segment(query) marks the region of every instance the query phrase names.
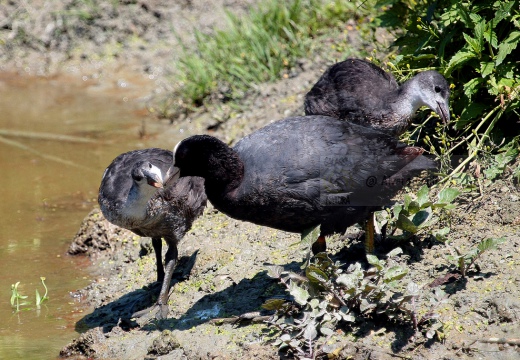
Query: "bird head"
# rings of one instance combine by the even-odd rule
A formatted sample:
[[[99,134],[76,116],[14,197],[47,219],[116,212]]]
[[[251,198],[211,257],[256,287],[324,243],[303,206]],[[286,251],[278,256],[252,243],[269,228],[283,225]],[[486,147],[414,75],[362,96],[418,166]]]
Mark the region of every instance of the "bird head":
[[[427,106],[438,114],[446,125],[450,120],[449,103],[450,90],[449,85],[445,78],[439,73],[433,70],[419,73],[415,77],[419,87],[420,105],[423,106]]]
[[[141,186],[145,184],[149,185],[155,188],[162,188],[164,183],[163,182],[161,171],[159,168],[148,161],[140,161],[135,164],[132,170],[131,175],[134,181],[137,185]]]

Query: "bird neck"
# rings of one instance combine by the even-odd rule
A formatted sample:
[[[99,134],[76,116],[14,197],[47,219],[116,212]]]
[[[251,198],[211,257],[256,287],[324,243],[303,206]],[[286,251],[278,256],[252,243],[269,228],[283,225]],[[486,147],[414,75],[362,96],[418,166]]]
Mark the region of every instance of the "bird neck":
[[[402,116],[407,118],[411,118],[418,109],[423,106],[428,106],[425,102],[422,97],[422,91],[416,77],[413,77],[402,84],[398,91],[398,95],[394,104],[396,113],[397,112]]]
[[[140,186],[134,182],[122,207],[122,211],[124,216],[129,219],[136,220],[145,218],[147,214],[148,203],[158,190],[152,186],[144,185]]]
[[[208,160],[207,174],[205,177],[205,181],[206,191],[209,198],[218,194],[221,196],[227,196],[240,186],[242,182],[244,174],[244,166],[242,161],[236,151],[226,145],[225,148],[223,148],[211,153]]]

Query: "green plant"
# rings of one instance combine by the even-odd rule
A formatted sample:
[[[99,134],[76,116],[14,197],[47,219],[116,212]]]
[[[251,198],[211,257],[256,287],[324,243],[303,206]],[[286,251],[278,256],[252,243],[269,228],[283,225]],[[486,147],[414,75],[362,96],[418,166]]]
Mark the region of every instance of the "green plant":
[[[458,269],[463,277],[465,277],[467,273],[484,252],[497,248],[499,244],[503,243],[507,239],[503,238],[488,238],[483,240],[476,245],[478,246],[471,248],[468,252],[464,253],[456,247],[448,244],[452,254],[447,257],[449,261],[456,261]]]
[[[178,92],[181,99],[179,106],[191,107],[201,105],[209,96],[218,95],[225,101],[240,98],[257,84],[276,80],[288,75],[299,59],[308,56],[314,44],[311,40],[320,36],[322,32],[337,28],[348,18],[363,11],[353,2],[346,0],[336,0],[329,2],[318,0],[292,0],[283,2],[271,0],[251,9],[248,16],[237,16],[227,12],[228,24],[227,28],[212,34],[205,34],[198,30],[194,31],[196,46],[195,52],[191,47],[185,46],[178,62],[179,84]]]
[[[506,169],[507,165],[517,158],[520,152],[520,150],[517,139],[515,137],[512,141],[505,145],[500,148],[498,154],[495,154],[490,160],[488,166],[483,172],[487,180],[494,180],[498,177],[503,174]]]
[[[303,274],[285,271],[280,266],[270,267],[269,275],[279,280],[290,295],[290,299],[278,298],[268,300],[264,303],[263,308],[277,311],[268,323],[280,331],[280,336],[275,342],[280,348],[290,352],[298,359],[313,359],[327,354],[328,350],[323,345],[336,334],[335,330],[341,325],[354,324],[367,318],[384,315],[389,321],[404,321],[410,323],[416,331],[422,330],[429,339],[442,330],[442,324],[436,322],[435,308],[445,302],[446,295],[439,289],[432,291],[418,285],[405,278],[410,269],[396,261],[402,249],[398,248],[388,253],[385,261],[371,255],[366,256],[371,268],[364,271],[359,263],[352,264],[345,271],[341,263],[332,261],[325,253],[320,253],[308,261]],[[424,300],[428,298],[428,306]]]
[[[450,175],[461,172],[478,154],[484,152],[493,138],[502,138],[506,135],[501,129],[502,125],[511,126],[518,118],[520,82],[520,70],[515,52],[520,42],[520,14],[519,1],[474,1],[440,0],[436,2],[403,0],[385,0],[377,2],[377,6],[387,9],[378,18],[380,24],[398,32],[399,36],[394,45],[399,48],[399,53],[391,62],[391,66],[404,79],[421,70],[435,68],[445,75],[452,84],[451,102],[453,110],[453,130],[430,129],[426,137],[422,128],[423,137],[431,152],[442,158],[446,171],[449,163],[448,159],[455,154],[460,155],[466,153],[466,158],[456,168],[451,170]]]
[[[32,310],[32,308],[25,308],[21,309],[21,307],[32,304],[31,302],[26,300],[29,296],[20,294],[18,288],[21,282],[17,282],[11,285],[11,297],[10,302],[12,307],[16,309],[16,312],[20,312],[22,310]],[[48,300],[48,291],[47,287],[45,283],[45,277],[40,277],[41,282],[45,290],[45,294],[42,297],[37,289],[35,291],[35,304],[37,309],[40,309],[41,305],[44,301]]]
[[[414,199],[411,194],[404,194],[404,203],[395,205],[391,208],[384,210],[379,213],[382,218],[381,224],[386,225],[389,238],[400,240],[406,240],[413,236],[421,233],[425,233],[434,237],[441,241],[445,241],[450,229],[448,225],[440,229],[434,229],[432,226],[438,223],[440,218],[449,218],[447,212],[457,206],[453,202],[460,193],[459,190],[452,188],[446,188],[437,193],[435,202],[430,200],[430,190],[427,185],[423,185],[418,191]],[[396,234],[396,230],[400,230],[401,234]]]
[[[11,285],[11,291],[12,293],[10,303],[11,301],[11,306],[16,308],[16,312],[20,312],[20,306],[24,306],[30,304],[30,302],[24,300],[28,298],[29,297],[25,295],[21,295],[18,291],[18,287],[20,283],[21,282],[15,282],[17,283]]]

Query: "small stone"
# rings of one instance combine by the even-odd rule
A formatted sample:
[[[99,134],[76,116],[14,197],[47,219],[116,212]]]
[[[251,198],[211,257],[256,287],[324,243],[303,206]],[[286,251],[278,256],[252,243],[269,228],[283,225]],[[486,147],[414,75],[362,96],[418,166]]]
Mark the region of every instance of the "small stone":
[[[172,333],[172,332],[168,330],[164,330],[155,340],[154,338],[152,345],[148,349],[148,355],[152,354],[159,355],[165,355],[169,353],[173,350],[180,347],[180,344],[176,337]]]

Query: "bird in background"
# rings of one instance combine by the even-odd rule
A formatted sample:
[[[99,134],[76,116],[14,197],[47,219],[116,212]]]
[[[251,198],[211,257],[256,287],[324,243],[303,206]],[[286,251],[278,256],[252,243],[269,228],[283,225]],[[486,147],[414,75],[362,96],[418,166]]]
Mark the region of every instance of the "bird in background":
[[[448,82],[439,72],[431,70],[420,72],[402,84],[398,84],[392,75],[369,61],[354,58],[350,58],[330,66],[306,95],[304,101],[305,115],[326,115],[372,128],[396,136],[400,135],[405,132],[412,122],[415,113],[421,106],[427,106],[439,115],[445,124],[450,120],[449,103],[450,88]]]

